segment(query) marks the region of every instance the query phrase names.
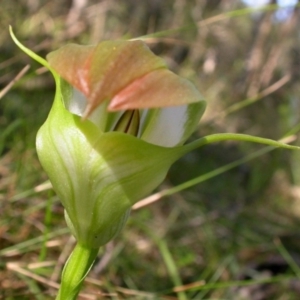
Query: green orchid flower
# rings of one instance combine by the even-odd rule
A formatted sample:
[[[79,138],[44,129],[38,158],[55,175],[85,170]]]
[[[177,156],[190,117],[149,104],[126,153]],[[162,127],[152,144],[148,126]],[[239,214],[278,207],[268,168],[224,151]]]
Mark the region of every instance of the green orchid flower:
[[[184,143],[196,127],[205,107],[205,103],[199,93],[191,83],[169,71],[162,60],[154,55],[142,41],[107,41],[94,46],[67,45],[49,54],[47,58],[50,67],[54,74],[57,86],[55,102],[47,120],[39,131],[37,138],[37,150],[40,160],[65,208],[65,215],[67,223],[78,242],[89,247],[97,248],[110,240],[120,231],[128,217],[132,205],[155,189],[162,181],[172,163],[178,158],[178,154],[169,148]],[[170,105],[174,103],[177,107],[152,108]]]
[[[56,94],[53,106],[46,121],[39,131],[37,137],[37,152],[43,167],[46,171],[55,190],[64,205],[67,224],[79,243],[88,247],[97,248],[112,239],[123,227],[128,217],[132,205],[155,189],[163,180],[172,163],[183,154],[183,148],[177,147],[183,144],[195,129],[205,109],[205,102],[199,92],[188,80],[181,78],[168,70],[163,60],[152,53],[144,42],[138,41],[106,41],[94,46],[67,45],[49,54],[47,66],[52,72],[56,81]]]
[[[185,145],[184,144],[196,128],[205,109],[206,104],[201,95],[192,83],[168,70],[164,61],[153,54],[143,41],[105,41],[93,46],[67,45],[49,54],[46,61],[21,44],[11,32],[12,38],[23,51],[50,70],[54,77],[56,85],[56,92],[54,102],[48,117],[38,132],[36,143],[39,159],[64,207],[67,224],[78,243],[68,261],[63,272],[61,286],[57,299],[76,299],[81,284],[97,255],[99,247],[105,244],[117,235],[123,227],[129,215],[132,205],[155,189],[164,179],[171,165],[184,154],[209,143],[232,139],[260,143],[292,149],[299,148],[271,140],[240,134],[218,134],[207,136]]]
[[[207,104],[199,92],[192,83],[168,70],[164,61],[153,54],[143,41],[104,41],[95,46],[67,45],[49,54],[46,61],[22,45],[13,37],[20,48],[51,71],[56,83],[56,91],[54,103],[47,119],[38,132],[36,145],[39,158],[49,178],[65,209],[65,217],[69,227],[79,243],[88,247],[97,248],[112,239],[123,227],[129,215],[132,205],[155,189],[164,179],[171,165],[181,156],[194,149],[208,143],[230,139],[245,140],[290,148],[294,147],[270,140],[243,135],[223,134],[208,136],[192,143],[183,145],[196,128]]]

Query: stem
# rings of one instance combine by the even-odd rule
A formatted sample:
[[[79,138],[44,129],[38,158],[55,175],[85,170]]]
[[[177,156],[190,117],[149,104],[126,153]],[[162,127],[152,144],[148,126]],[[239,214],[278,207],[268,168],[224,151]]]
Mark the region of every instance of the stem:
[[[53,71],[46,60],[39,56],[29,49],[19,42],[19,41],[14,34],[11,26],[9,26],[9,31],[12,38],[16,45],[24,52],[30,57],[41,64],[42,65],[48,69],[52,72],[54,72]]]
[[[84,279],[87,275],[91,268],[98,253],[98,248],[89,248],[83,245],[77,244],[74,249],[69,258],[64,268],[62,275],[61,284],[56,300],[76,300],[79,292]]]
[[[261,144],[265,144],[271,146],[289,149],[292,150],[300,150],[300,147],[289,145],[284,143],[269,139],[254,136],[243,134],[222,133],[220,134],[214,134],[206,136],[188,144],[183,147],[185,152],[186,153],[196,149],[202,146],[212,143],[229,140],[252,142]]]

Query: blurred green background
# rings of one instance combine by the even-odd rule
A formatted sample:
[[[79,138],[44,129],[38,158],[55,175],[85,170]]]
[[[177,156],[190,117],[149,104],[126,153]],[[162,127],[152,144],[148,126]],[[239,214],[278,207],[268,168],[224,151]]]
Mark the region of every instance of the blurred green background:
[[[262,8],[247,7],[243,1],[197,0],[123,0],[77,0],[59,1],[37,0],[2,0],[0,11],[0,299],[53,299],[56,293],[61,269],[74,244],[65,225],[62,206],[47,183],[47,177],[39,164],[35,150],[35,135],[48,114],[54,95],[54,82],[49,73],[19,50],[13,43],[8,33],[8,25],[11,24],[18,39],[29,48],[42,56],[69,42],[90,44],[109,39],[143,38],[154,52],[164,58],[173,71],[193,81],[208,101],[208,108],[193,139],[209,134],[224,132],[245,133],[279,140],[291,131],[296,139],[300,115],[300,20],[298,8],[292,6],[284,10],[278,8],[275,1],[269,1],[270,6]],[[238,299],[242,300],[285,299],[300,299],[300,166],[299,153],[286,150],[276,150],[252,144],[231,142],[207,146],[187,155],[173,166],[164,183],[155,193],[175,187],[200,176],[201,183],[159,199],[155,203],[134,210],[125,229],[116,239],[101,250],[99,258],[85,283],[80,299]],[[31,65],[28,70],[14,82],[14,78],[27,65]],[[236,161],[236,167],[226,171],[222,167]],[[220,174],[215,176],[211,172],[217,170]]]

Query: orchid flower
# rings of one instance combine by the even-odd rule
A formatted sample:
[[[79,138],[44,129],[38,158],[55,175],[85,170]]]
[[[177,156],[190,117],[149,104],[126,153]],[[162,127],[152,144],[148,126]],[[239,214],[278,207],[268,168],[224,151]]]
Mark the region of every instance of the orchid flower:
[[[155,189],[164,179],[171,165],[179,158],[191,150],[209,143],[223,140],[232,139],[256,142],[293,149],[298,148],[274,141],[245,135],[229,134],[218,134],[205,137],[186,145],[183,145],[196,128],[205,109],[206,104],[199,92],[191,82],[169,71],[164,61],[152,53],[143,41],[105,41],[93,46],[85,46],[69,44],[49,54],[46,61],[18,42],[11,31],[13,40],[23,51],[49,69],[53,74],[56,84],[56,91],[54,103],[47,119],[38,132],[36,144],[39,159],[64,207],[66,222],[78,243],[65,268],[62,278],[62,285],[57,299],[76,299],[80,285],[88,272],[97,254],[99,247],[105,244],[118,234],[123,227],[129,215],[132,205]]]
[[[125,223],[132,205],[148,194],[161,183],[171,165],[178,157],[178,151],[173,151],[174,147],[183,144],[195,129],[204,110],[205,103],[197,89],[187,80],[181,78],[168,70],[163,60],[154,55],[142,41],[106,41],[94,46],[67,45],[49,54],[47,59],[57,81],[57,90],[54,104],[47,120],[40,130],[37,137],[37,150],[40,160],[65,208],[67,222],[77,240],[82,244],[97,248],[106,243],[118,233]]]

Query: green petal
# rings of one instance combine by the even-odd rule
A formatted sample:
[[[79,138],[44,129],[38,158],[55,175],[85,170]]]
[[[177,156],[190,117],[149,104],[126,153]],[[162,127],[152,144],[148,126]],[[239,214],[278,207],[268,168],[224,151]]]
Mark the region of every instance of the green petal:
[[[132,136],[117,132],[103,133],[90,121],[82,121],[79,117],[68,112],[64,107],[61,100],[62,94],[59,86],[58,86],[55,102],[47,120],[39,131],[37,138],[37,149],[39,158],[66,210],[66,220],[74,235],[81,244],[96,247],[106,243],[118,233],[123,226],[128,216],[131,206],[140,199],[148,194],[160,184],[165,177],[170,166],[181,154],[183,150],[171,148],[164,148],[149,144]]]
[[[142,124],[142,128],[140,134],[140,138],[150,143],[166,147],[172,147],[182,145],[190,136],[194,131],[198,125],[201,117],[204,112],[206,105],[205,100],[188,105],[148,110],[143,117]]]
[[[81,117],[83,116],[86,106],[87,100],[85,95],[65,81],[61,80],[63,86],[61,90],[62,90],[65,97],[63,97],[64,106],[68,111]],[[95,109],[88,118],[91,121],[102,131],[112,131],[112,130],[122,114],[122,112],[117,112],[107,113],[107,102],[104,102]]]

